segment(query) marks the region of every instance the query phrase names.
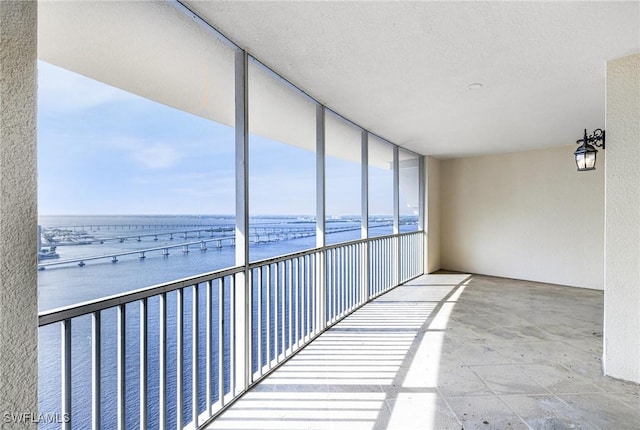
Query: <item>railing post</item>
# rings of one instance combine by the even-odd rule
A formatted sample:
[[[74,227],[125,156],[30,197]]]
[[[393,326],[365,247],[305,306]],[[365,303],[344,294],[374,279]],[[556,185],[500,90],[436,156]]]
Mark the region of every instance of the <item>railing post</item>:
[[[192,382],[191,391],[192,413],[192,421],[194,424],[194,428],[198,428],[199,422],[199,380],[198,376],[200,364],[198,349],[199,322],[198,319],[199,307],[198,284],[194,284],[192,287],[192,340],[192,359],[191,376]],[[141,423],[143,422],[141,414]],[[142,301],[146,303],[146,299]],[[146,425],[142,428],[146,428]]]
[[[140,302],[139,327],[140,331],[139,342],[139,416],[140,428],[146,428],[148,415],[147,406],[147,401],[148,395],[147,390],[148,368],[147,370],[148,338],[148,329],[147,325],[148,311],[148,302],[147,298],[143,298]]]
[[[61,324],[61,380],[61,390],[62,398],[61,411],[64,418],[61,428],[64,430],[71,430],[71,407],[72,403],[71,398],[72,393],[71,354],[72,350],[71,343],[71,319],[65,319]]]
[[[250,357],[251,349],[251,321],[249,271],[249,186],[248,182],[249,172],[248,89],[248,55],[246,51],[237,49],[235,53],[235,163],[236,207],[235,254],[236,266],[244,266],[244,271],[236,274],[234,279],[235,307],[234,311],[235,321],[235,361],[234,366],[236,383],[234,396],[242,392],[248,388],[251,379],[251,361]]]
[[[159,343],[158,347],[159,355],[158,361],[159,367],[159,383],[158,392],[159,390],[158,403],[159,407],[158,414],[159,430],[166,430],[167,420],[167,397],[166,393],[167,381],[167,300],[167,293],[160,293],[159,302],[158,318],[159,322]]]
[[[178,428],[182,428],[183,424],[183,382],[184,360],[183,350],[184,334],[184,323],[183,300],[183,289],[181,288],[176,291],[176,372],[176,407],[175,411],[176,421]]]
[[[92,312],[92,396],[92,430],[99,430],[101,427],[101,315],[100,311]]]
[[[117,430],[123,430],[126,428],[126,418],[125,414],[126,410],[126,332],[126,304],[120,304],[117,308],[117,357],[116,361],[117,371],[117,387],[116,391],[117,401]]]

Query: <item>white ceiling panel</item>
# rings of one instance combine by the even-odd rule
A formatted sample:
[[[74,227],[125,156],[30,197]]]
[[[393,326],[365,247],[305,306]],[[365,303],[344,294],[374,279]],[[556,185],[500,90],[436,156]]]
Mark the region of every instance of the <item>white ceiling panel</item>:
[[[523,150],[569,144],[581,137],[582,129],[604,127],[605,61],[640,51],[640,2],[559,2],[301,1],[188,1],[192,10],[243,48],[312,96],[349,119],[388,140],[420,153],[445,158],[479,154]],[[466,89],[473,83],[483,84],[479,89]]]

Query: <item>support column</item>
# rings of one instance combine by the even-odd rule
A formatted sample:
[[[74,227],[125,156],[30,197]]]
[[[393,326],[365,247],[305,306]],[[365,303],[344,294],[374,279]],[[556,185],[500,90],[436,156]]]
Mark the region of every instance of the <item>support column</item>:
[[[392,163],[393,181],[393,234],[399,234],[399,149],[397,145],[393,145],[393,159]]]
[[[368,224],[369,208],[368,205],[368,133],[364,128],[361,132],[361,239],[369,239]],[[369,246],[366,242],[361,245],[362,264],[361,265],[361,303],[367,302],[369,295]]]
[[[361,227],[361,238],[366,239],[369,237],[368,232],[368,219],[369,213],[368,200],[368,133],[366,130],[362,130],[361,135]]]
[[[325,165],[325,111],[323,105],[317,104],[316,109],[316,248],[323,248],[326,244],[326,181],[325,176],[326,172]],[[316,329],[321,332],[326,326],[326,252],[319,252],[316,256],[316,268],[315,272],[316,280]]]
[[[440,228],[440,161],[431,157],[424,157],[423,168],[425,172],[425,178],[426,188],[423,194],[425,201],[425,211],[426,215],[425,236],[427,240],[426,245],[424,260],[425,273],[432,273],[441,269]]]
[[[640,54],[636,54],[607,62],[605,189],[605,292],[604,315],[604,350],[603,363],[605,375],[640,383],[640,172],[638,167],[640,161]]]
[[[424,274],[426,265],[424,264],[425,260],[428,241],[426,230],[426,204],[425,200],[426,188],[425,161],[425,156],[419,156],[418,161],[418,230],[424,232],[422,236],[422,257],[420,263],[420,271]]]
[[[248,268],[249,258],[249,186],[248,182],[249,168],[248,113],[248,54],[244,51],[238,49],[235,54],[235,165],[236,203],[235,256],[236,266],[243,266],[246,270],[236,275],[234,287],[235,291],[235,382],[235,395],[247,389],[251,376],[250,345],[251,334],[250,283],[250,276]]]
[[[317,104],[316,107],[316,247],[320,248],[325,246],[326,242],[326,207],[325,152],[325,111],[323,105]]]
[[[393,234],[398,236],[399,232],[399,156],[399,148],[397,145],[393,145],[393,160],[392,164],[393,174]],[[393,276],[393,285],[398,285],[400,280],[401,255],[400,254],[399,238],[396,236],[393,240],[393,255],[394,259]]]
[[[0,426],[15,429],[35,429],[38,410],[37,390],[38,374],[37,243],[36,129],[37,67],[37,1],[0,1],[0,101],[0,381]],[[33,414],[33,421],[27,417],[26,422],[17,422],[11,414]],[[56,411],[40,411],[46,413],[61,413]]]
[[[426,224],[425,189],[426,189],[425,164],[425,156],[419,156],[418,161],[418,230],[425,230]]]

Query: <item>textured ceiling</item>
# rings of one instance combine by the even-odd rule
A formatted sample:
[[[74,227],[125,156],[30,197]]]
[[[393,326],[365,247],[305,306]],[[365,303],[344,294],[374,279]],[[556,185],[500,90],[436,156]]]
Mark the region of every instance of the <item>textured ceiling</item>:
[[[604,127],[605,61],[640,51],[640,2],[387,2],[265,1],[188,1],[187,5],[209,23],[250,53],[327,106],[382,137],[414,151],[443,158],[488,153],[514,151],[569,144],[581,137],[583,128]],[[481,89],[466,89],[472,83],[482,83]]]

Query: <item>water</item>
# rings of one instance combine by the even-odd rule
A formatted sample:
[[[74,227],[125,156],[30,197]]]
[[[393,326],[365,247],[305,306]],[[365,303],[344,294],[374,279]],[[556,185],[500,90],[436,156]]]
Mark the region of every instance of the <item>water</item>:
[[[60,266],[52,266],[38,272],[40,311],[53,309],[178,279],[233,266],[236,248],[229,243],[217,249],[211,242],[205,252],[193,246],[187,254],[179,248],[172,248],[168,257],[159,252],[148,252],[143,260],[136,254],[118,257],[117,264],[107,258],[87,261],[82,268],[76,263]],[[57,246],[59,260],[78,259],[173,245],[229,235],[225,230],[234,228],[234,218],[226,216],[87,216],[76,217],[42,216],[39,221],[45,233],[55,232],[54,227],[67,227],[66,241],[76,240],[93,243]],[[72,428],[85,429],[91,425],[91,316],[74,319],[72,327]],[[250,257],[252,261],[315,247],[315,221],[309,218],[291,217],[263,217],[251,219],[252,232],[258,234],[284,228],[311,232],[305,237],[287,240],[276,240],[274,235],[269,242],[250,243]],[[41,414],[60,412],[60,348],[60,326],[56,324],[39,329],[39,404]],[[102,428],[108,429],[116,427],[116,310],[101,312],[101,386]],[[135,303],[126,307],[127,358],[126,381],[127,400],[126,404],[127,428],[138,428],[139,376],[139,305]],[[159,298],[150,298],[148,304],[148,428],[158,428],[158,320]],[[184,424],[191,419],[191,316],[192,288],[184,293],[184,333],[183,358]],[[327,243],[334,243],[357,239],[360,235],[360,220],[354,216],[327,222]],[[176,292],[167,295],[168,322],[167,355],[169,360],[176,355]],[[175,405],[177,378],[175,367],[168,365],[167,381],[168,426],[175,429]],[[228,360],[230,332],[226,330],[221,340],[213,330],[213,369],[214,393],[217,393],[218,369],[217,345],[222,340],[224,355]],[[371,235],[389,233],[389,218],[380,218],[371,223]],[[199,312],[198,343],[203,345],[205,336],[204,309],[201,305]],[[199,365],[199,410],[204,409],[204,369]],[[171,241],[166,233],[213,228],[213,232],[188,233],[186,238],[178,233]],[[218,296],[213,294],[214,327],[217,327]],[[415,230],[415,219],[407,219],[401,230]],[[279,321],[264,322],[263,328],[273,330]],[[229,375],[227,371],[223,377],[225,390],[229,391]],[[57,428],[59,425],[40,423],[40,429]],[[204,288],[198,291],[199,304],[204,304]],[[224,288],[223,300],[228,304],[230,288]],[[116,237],[148,235],[119,241]],[[225,306],[225,318],[229,318],[229,306]],[[198,358],[201,364],[205,359],[203,351]],[[40,263],[52,262],[57,260],[45,260]]]

